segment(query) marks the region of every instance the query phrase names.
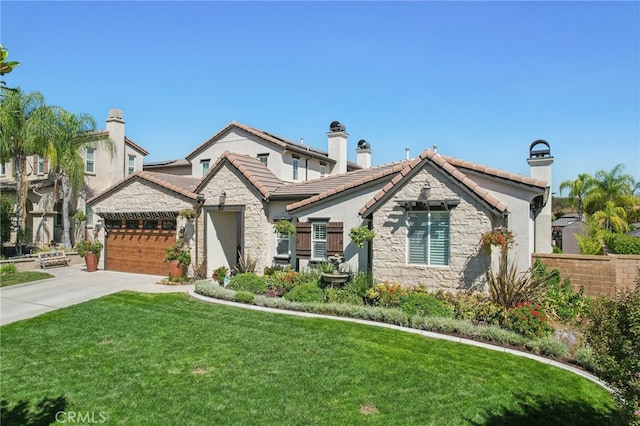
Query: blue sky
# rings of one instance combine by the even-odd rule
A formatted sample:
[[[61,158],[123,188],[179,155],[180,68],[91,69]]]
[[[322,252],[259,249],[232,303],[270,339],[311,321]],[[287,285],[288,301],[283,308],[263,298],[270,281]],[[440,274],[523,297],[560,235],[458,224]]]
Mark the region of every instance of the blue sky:
[[[324,149],[330,121],[342,121],[349,134],[349,156],[354,162],[356,141],[364,138],[372,145],[374,165],[404,159],[406,145],[414,156],[437,143],[440,153],[528,175],[526,160],[530,143],[538,138],[549,141],[554,158],[553,188],[556,192],[560,182],[623,163],[636,180],[640,180],[640,2],[131,2],[4,2],[0,3],[1,42],[21,65],[14,73],[5,76],[8,85],[44,93],[48,104],[93,115],[102,129],[110,107],[123,109],[127,135],[150,152],[147,161],[181,158],[233,120]]]

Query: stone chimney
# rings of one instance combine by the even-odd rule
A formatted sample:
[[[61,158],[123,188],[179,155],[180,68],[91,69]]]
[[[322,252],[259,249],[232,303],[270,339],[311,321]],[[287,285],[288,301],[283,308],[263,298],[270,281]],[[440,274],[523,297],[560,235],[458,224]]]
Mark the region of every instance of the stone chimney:
[[[546,190],[542,199],[532,201],[533,207],[535,232],[534,237],[534,252],[541,253],[552,253],[552,229],[551,225],[552,211],[552,200],[551,191],[552,179],[551,166],[555,159],[551,156],[549,143],[543,140],[536,140],[530,146],[529,158],[526,160],[530,166],[530,177],[547,182]]]
[[[360,167],[365,168],[371,168],[371,156],[372,150],[371,152],[370,144],[365,140],[363,139],[358,142],[356,151],[357,155],[357,163]]]
[[[335,121],[330,124],[330,130],[327,134],[328,138],[328,156],[336,162],[331,174],[345,173],[347,170],[347,141],[348,135],[345,126],[337,121]]]
[[[109,110],[109,115],[106,121],[106,127],[109,137],[114,145],[113,155],[111,159],[112,171],[111,185],[124,178],[126,174],[125,171],[125,123],[122,110],[113,108]]]

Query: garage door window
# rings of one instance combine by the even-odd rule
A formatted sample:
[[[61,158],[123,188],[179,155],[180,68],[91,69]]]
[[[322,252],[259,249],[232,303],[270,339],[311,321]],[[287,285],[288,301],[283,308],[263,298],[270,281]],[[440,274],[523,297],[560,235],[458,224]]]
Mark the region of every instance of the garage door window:
[[[138,229],[139,227],[139,221],[137,220],[126,220],[125,225],[126,229]]]
[[[174,220],[163,220],[162,223],[162,229],[165,230],[176,230],[176,221]]]
[[[144,220],[143,223],[143,229],[157,229],[158,227],[158,221],[156,220]]]
[[[110,229],[121,229],[122,227],[122,221],[120,220],[107,220],[106,223],[107,228]]]

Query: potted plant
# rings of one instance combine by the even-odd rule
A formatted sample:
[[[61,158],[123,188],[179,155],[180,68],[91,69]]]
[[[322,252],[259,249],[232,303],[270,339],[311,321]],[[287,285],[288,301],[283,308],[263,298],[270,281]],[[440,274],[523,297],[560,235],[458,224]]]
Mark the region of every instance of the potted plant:
[[[219,267],[213,271],[212,278],[216,281],[217,281],[219,285],[223,285],[229,271],[229,269],[225,266],[221,266]]]
[[[274,223],[274,232],[278,234],[291,235],[295,233],[296,229],[295,225],[288,220],[284,219],[281,219]]]
[[[87,272],[95,272],[97,269],[100,256],[101,252],[103,248],[103,244],[99,241],[95,240],[93,241],[85,240],[76,244],[76,249],[79,255],[85,258],[86,268]]]
[[[187,208],[180,210],[178,214],[179,216],[185,218],[188,222],[192,223],[196,216],[196,211],[192,208]]]
[[[350,229],[349,235],[350,239],[356,244],[358,248],[362,248],[365,241],[371,241],[375,236],[375,231],[371,230],[364,226],[359,226]]]
[[[184,276],[187,269],[191,262],[191,254],[189,249],[185,247],[185,243],[183,239],[178,239],[173,247],[166,247],[166,255],[163,262],[169,262],[170,269],[169,276],[171,278]]]

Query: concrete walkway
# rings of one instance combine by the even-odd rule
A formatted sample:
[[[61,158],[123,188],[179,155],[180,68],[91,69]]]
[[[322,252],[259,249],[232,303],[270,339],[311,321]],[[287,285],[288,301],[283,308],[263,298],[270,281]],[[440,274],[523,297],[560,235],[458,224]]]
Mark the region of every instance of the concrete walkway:
[[[86,272],[84,265],[72,265],[67,267],[52,267],[45,271],[55,276],[53,278],[0,288],[0,325],[5,325],[17,321],[37,316],[44,313],[97,298],[124,290],[153,293],[168,292],[188,292],[194,290],[194,285],[169,286],[156,284],[165,277],[159,276],[126,273],[100,270],[90,273]]]

